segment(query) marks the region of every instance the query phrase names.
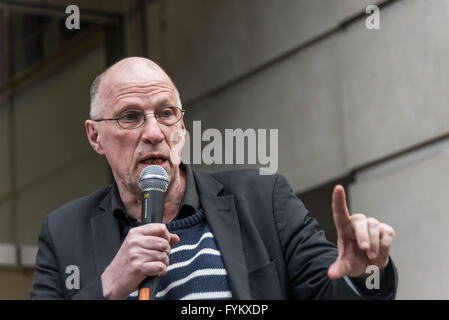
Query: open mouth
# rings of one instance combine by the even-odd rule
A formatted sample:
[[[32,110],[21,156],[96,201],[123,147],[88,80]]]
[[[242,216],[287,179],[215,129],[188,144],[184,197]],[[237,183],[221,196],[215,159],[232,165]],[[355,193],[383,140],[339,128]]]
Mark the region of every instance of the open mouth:
[[[162,158],[158,157],[153,157],[155,158],[149,158],[141,161],[139,162],[143,164],[158,165],[162,165],[166,160]]]

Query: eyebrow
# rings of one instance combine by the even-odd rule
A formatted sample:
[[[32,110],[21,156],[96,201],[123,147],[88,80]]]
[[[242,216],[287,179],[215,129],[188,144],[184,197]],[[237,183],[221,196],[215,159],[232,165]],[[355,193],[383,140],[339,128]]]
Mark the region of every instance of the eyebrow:
[[[143,112],[143,108],[141,105],[133,103],[129,103],[131,104],[126,104],[121,107],[117,109],[117,111],[113,113],[114,116],[118,116],[124,112],[131,110],[138,110]],[[169,102],[169,100],[167,99],[165,99],[161,101],[158,106],[153,109],[156,110],[159,108],[169,106],[175,106],[176,108],[176,103]]]
[[[142,110],[142,106],[132,103],[134,104],[126,104],[122,106],[121,107],[116,109],[113,113],[114,116],[117,116],[126,111],[131,110]]]

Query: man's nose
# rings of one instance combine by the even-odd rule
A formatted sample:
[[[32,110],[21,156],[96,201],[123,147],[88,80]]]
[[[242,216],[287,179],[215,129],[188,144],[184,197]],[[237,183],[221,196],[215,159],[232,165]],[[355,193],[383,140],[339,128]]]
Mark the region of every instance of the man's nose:
[[[159,124],[154,116],[147,116],[147,118],[143,126],[142,139],[143,140],[152,144],[157,144],[163,141],[164,137],[164,136],[161,129]]]

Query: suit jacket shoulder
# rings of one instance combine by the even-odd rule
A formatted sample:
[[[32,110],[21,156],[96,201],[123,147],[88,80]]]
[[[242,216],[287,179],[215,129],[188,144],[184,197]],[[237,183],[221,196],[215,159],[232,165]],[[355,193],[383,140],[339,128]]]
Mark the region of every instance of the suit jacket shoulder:
[[[94,229],[92,223],[99,216],[104,216],[104,220],[114,222],[99,206],[107,206],[109,201],[108,195],[112,185],[108,185],[84,197],[72,201],[51,212],[44,219],[39,237],[39,248],[36,259],[33,288],[30,292],[31,299],[64,299],[68,298],[101,299],[102,295],[98,269],[96,265],[99,254],[94,250],[97,246]],[[80,288],[68,286],[66,282],[68,277],[77,271]],[[108,230],[112,237],[115,234]]]
[[[93,215],[97,213],[96,210],[92,210],[92,208],[97,208],[111,190],[112,185],[106,185],[88,195],[71,201],[56,209],[48,214],[48,220],[57,225],[72,223],[78,223],[90,219]]]

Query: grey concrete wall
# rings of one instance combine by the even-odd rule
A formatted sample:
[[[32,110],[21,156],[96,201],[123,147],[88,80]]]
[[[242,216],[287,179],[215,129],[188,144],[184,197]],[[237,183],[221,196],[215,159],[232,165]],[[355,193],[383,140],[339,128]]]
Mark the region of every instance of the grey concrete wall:
[[[88,118],[89,108],[89,88],[93,78],[105,68],[105,47],[101,46],[76,60],[42,80],[16,94],[13,103],[14,109],[13,118],[13,140],[9,128],[11,124],[8,108],[4,107],[0,108],[1,136],[0,141],[2,150],[7,150],[1,153],[0,214],[2,218],[1,242],[36,245],[43,217],[51,211],[69,201],[84,195],[109,182],[109,170],[104,160],[91,149],[85,133],[84,120]],[[11,166],[9,147],[11,140],[14,144],[14,167]],[[11,190],[10,174],[14,169],[14,175],[16,190]]]
[[[355,168],[374,161],[378,161],[395,153],[404,152],[399,158],[389,161],[381,161],[378,165],[358,171],[355,182],[350,189],[353,210],[375,216],[395,227],[397,234],[392,255],[400,270],[399,299],[447,299],[449,295],[448,287],[449,279],[446,275],[449,264],[446,253],[449,247],[446,229],[449,225],[447,212],[448,175],[448,142],[431,143],[414,151],[407,151],[417,145],[448,134],[449,127],[446,121],[449,117],[448,75],[447,71],[449,42],[446,35],[449,6],[448,1],[398,1],[381,12],[381,32],[370,32],[360,27],[361,23],[351,25],[343,36],[344,44],[341,48],[342,65],[347,70],[342,86],[342,103],[345,115],[344,120],[347,168]]]
[[[175,80],[185,100],[192,100],[211,90],[231,81],[269,61],[331,29],[355,13],[364,10],[366,1],[343,0],[345,1],[311,0],[263,1],[257,0],[242,1],[238,0],[194,0],[190,1],[166,0],[162,1],[153,1],[148,10],[150,23],[149,32],[150,56],[159,60]],[[382,1],[370,1],[370,3],[377,3]]]
[[[363,27],[364,21],[352,24],[343,34],[341,44],[341,65],[345,72],[341,80],[342,94],[347,161],[347,167],[352,168],[362,165],[431,139],[449,131],[447,120],[449,116],[449,92],[447,88],[449,81],[447,70],[449,66],[449,39],[446,32],[449,13],[449,2],[442,0],[432,1],[422,0],[396,2],[381,12],[381,30],[372,32]]]
[[[355,182],[350,188],[353,212],[363,212],[371,215],[394,226],[397,235],[393,245],[392,256],[400,272],[398,298],[403,299],[449,299],[449,276],[447,272],[449,268],[449,256],[447,252],[449,245],[449,236],[447,231],[449,224],[448,206],[449,184],[449,139],[435,145],[409,153],[397,159],[383,163],[357,175]]]

